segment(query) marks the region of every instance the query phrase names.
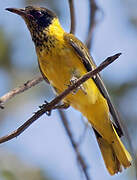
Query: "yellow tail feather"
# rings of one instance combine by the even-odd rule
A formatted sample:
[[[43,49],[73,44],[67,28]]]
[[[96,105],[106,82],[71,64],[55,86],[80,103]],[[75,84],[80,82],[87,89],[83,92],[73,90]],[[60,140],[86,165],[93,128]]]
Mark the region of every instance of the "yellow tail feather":
[[[125,168],[129,167],[131,165],[131,161],[132,159],[129,153],[125,148],[118,135],[113,125],[112,126],[112,127],[114,131],[115,135],[114,142],[113,141],[112,146],[117,157],[119,161],[123,166]]]
[[[112,144],[108,143],[108,141],[104,139],[95,132],[96,136],[101,152],[107,169],[111,176],[117,173],[122,171],[122,165],[125,168],[129,167],[131,165],[131,161],[132,159],[129,153],[125,148],[120,139],[113,125],[112,126],[112,127],[114,131],[114,140]]]
[[[113,151],[112,145],[109,144],[106,140],[101,137],[97,138],[98,143],[103,157],[103,158],[107,169],[111,176],[112,175],[113,175],[117,173],[122,171],[121,165],[117,158],[117,156],[115,154],[114,149]]]

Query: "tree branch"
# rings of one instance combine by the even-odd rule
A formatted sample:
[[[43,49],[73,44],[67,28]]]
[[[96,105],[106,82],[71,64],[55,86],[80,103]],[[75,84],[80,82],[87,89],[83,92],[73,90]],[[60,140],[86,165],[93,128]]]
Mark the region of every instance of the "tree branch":
[[[89,0],[90,8],[90,20],[89,24],[88,35],[86,41],[86,45],[89,50],[91,49],[92,42],[93,38],[93,31],[96,24],[96,22],[95,18],[96,12],[98,8],[96,4],[95,0]]]
[[[44,79],[42,78],[44,77],[40,76],[38,77],[37,77],[31,80],[29,80],[21,86],[14,89],[7,93],[1,97],[0,98],[0,108],[4,109],[2,108],[4,108],[3,104],[10,99],[19,94],[27,90],[33,86],[37,85],[39,83]]]
[[[76,143],[73,137],[73,135],[71,131],[68,123],[67,118],[63,111],[61,110],[59,110],[59,114],[61,118],[63,124],[66,132],[70,140],[71,144],[75,151],[77,158],[77,159],[80,164],[85,176],[87,180],[90,180],[90,178],[88,174],[88,170],[87,172],[88,169],[83,157],[82,156]]]
[[[65,112],[60,109],[58,109],[58,110],[60,117],[61,120],[67,135],[68,135],[70,141],[75,153],[79,164],[80,170],[80,172],[82,168],[82,171],[84,174],[87,180],[90,180],[90,177],[89,177],[87,169],[88,169],[84,159],[81,154],[77,145],[75,142],[74,137],[73,139],[73,135],[70,128],[67,118],[65,114]],[[74,5],[74,1],[72,0],[68,0],[69,5],[70,13],[71,22],[70,33],[75,34],[75,16]]]
[[[46,103],[44,104],[40,107],[41,109],[37,111],[34,115],[21,126],[16,130],[9,134],[0,138],[0,144],[4,142],[8,141],[16,137],[22,133],[26,129],[35,121],[45,113],[47,113],[49,116],[52,110],[59,102],[75,89],[90,78],[94,76],[110,64],[118,58],[121,54],[122,53],[120,53],[113,56],[109,57],[95,69],[94,70],[87,73],[82,77],[78,79],[78,80],[75,84],[71,85],[63,92],[55,98],[49,103]]]
[[[70,33],[74,34],[75,32],[75,23],[76,25],[75,20],[75,15],[74,8],[74,4],[73,0],[68,0],[69,4],[70,13],[71,21]]]

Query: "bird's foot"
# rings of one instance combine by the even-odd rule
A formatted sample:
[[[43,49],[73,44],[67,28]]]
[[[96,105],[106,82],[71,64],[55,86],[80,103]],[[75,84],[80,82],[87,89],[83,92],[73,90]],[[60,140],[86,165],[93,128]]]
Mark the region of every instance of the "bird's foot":
[[[81,91],[85,94],[87,94],[85,89],[82,83],[80,86],[75,89],[74,89],[72,93],[75,94],[76,94],[78,90],[83,90]],[[68,86],[75,84],[78,80],[79,79],[75,76],[73,76],[70,81],[70,85]]]
[[[52,110],[59,109],[65,109],[69,108],[70,105],[68,103],[64,102],[63,104],[55,105],[55,106],[51,108],[51,107],[48,109],[47,109],[45,113],[46,113],[46,115],[50,116],[52,111]],[[47,108],[47,107],[49,104],[46,100],[43,102],[46,102],[42,105],[38,107],[41,109],[41,110],[45,108]]]
[[[60,104],[55,106],[54,109],[66,109],[70,107],[70,105],[69,104],[65,102],[66,103]]]

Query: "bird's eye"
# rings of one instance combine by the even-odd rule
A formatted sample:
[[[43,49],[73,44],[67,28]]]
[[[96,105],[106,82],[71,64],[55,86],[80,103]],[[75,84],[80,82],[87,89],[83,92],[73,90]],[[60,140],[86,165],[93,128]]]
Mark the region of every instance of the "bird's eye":
[[[36,13],[37,17],[41,17],[42,15],[41,11],[37,11]]]
[[[43,16],[42,12],[40,11],[32,11],[31,14],[33,17],[37,19]]]

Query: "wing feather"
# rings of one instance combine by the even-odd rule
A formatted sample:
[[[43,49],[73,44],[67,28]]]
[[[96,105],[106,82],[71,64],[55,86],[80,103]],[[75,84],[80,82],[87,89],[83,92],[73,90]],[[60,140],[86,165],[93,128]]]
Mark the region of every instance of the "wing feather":
[[[80,58],[87,71],[91,71],[91,70],[96,68],[95,62],[94,61],[85,45],[72,34],[67,34],[67,32],[64,36],[64,40],[68,43],[69,43],[72,48],[73,48],[75,52]],[[107,101],[109,107],[110,113],[112,117],[114,122],[113,122],[119,136],[122,136],[123,134],[122,128],[121,127],[120,118],[118,113],[115,108],[113,104],[106,88],[100,75],[101,74],[97,74],[96,76],[92,78],[98,88],[103,96]]]

